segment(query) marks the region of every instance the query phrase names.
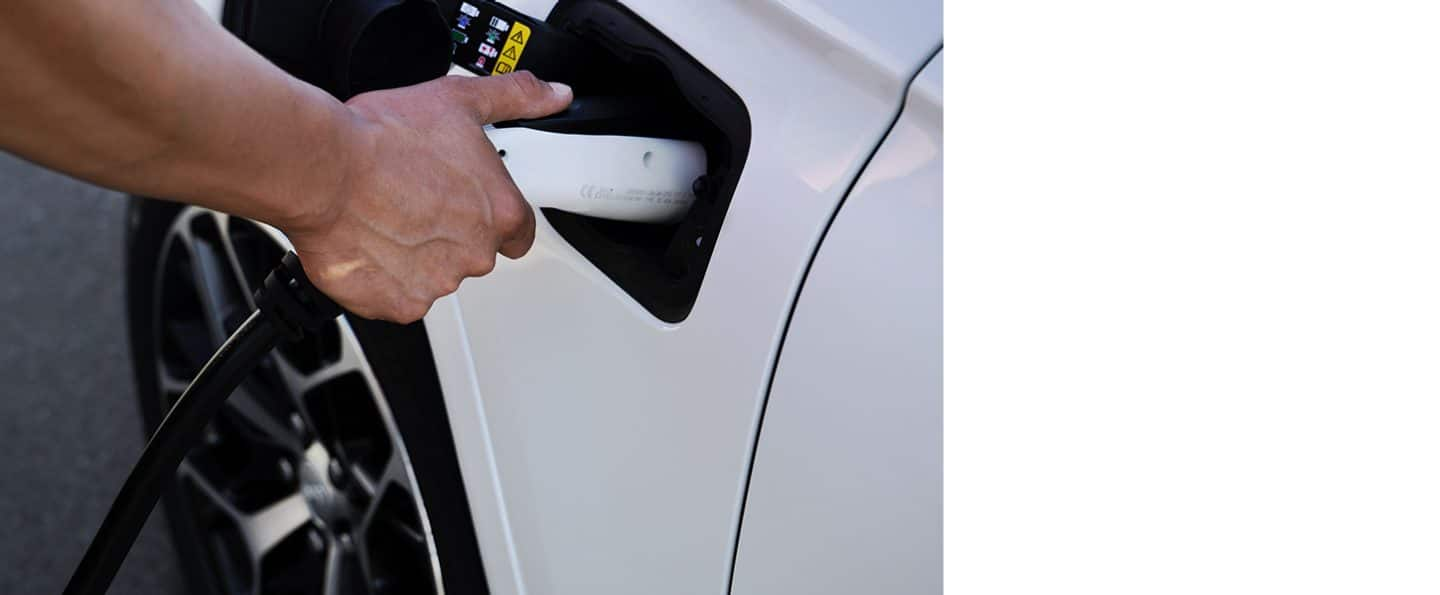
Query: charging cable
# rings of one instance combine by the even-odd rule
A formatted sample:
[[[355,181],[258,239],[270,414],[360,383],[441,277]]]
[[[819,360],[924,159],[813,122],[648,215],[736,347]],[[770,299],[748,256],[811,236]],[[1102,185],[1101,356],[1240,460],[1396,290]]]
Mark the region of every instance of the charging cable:
[[[294,251],[287,253],[256,293],[257,311],[250,315],[200,370],[160,424],[126,480],[64,591],[64,595],[99,595],[105,593],[159,498],[170,484],[181,461],[203,437],[205,428],[231,393],[272,349],[285,340],[296,341],[343,313],[341,308],[311,285]]]

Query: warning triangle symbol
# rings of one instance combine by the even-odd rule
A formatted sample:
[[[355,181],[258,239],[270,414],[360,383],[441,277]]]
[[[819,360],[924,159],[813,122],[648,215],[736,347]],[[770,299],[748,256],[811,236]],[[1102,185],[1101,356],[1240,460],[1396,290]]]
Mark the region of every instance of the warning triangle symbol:
[[[512,46],[506,48],[502,55],[503,57],[508,58],[512,60],[518,60],[518,56],[516,52],[516,46]]]
[[[517,28],[511,36],[509,41],[516,44],[522,44],[527,43],[523,31]]]

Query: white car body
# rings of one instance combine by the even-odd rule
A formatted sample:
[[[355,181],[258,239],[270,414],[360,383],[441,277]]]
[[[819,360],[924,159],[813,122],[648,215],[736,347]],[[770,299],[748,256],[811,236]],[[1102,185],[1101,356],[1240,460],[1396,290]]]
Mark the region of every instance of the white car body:
[[[690,3],[636,0],[624,4],[713,72],[743,100],[751,119],[751,147],[693,309],[677,324],[657,319],[580,254],[539,215],[533,251],[437,302],[425,319],[490,589],[497,595],[631,593],[938,593],[940,585],[942,35],[938,0],[891,5],[851,0],[780,0]],[[515,0],[509,6],[543,20],[555,1]],[[218,18],[220,1],[201,1]]]

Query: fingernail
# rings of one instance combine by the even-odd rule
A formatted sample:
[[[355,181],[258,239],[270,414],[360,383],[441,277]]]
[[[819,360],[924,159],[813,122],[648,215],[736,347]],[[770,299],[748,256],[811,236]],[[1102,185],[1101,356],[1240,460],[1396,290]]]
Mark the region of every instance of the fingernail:
[[[558,82],[550,82],[548,83],[556,95],[568,97],[572,95],[573,91],[569,85]]]

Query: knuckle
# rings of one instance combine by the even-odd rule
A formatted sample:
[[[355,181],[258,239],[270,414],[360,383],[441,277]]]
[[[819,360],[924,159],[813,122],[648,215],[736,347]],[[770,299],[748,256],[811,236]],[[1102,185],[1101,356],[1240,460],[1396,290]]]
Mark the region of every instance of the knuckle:
[[[404,324],[408,324],[422,319],[428,311],[430,306],[429,302],[422,300],[408,300],[401,311],[401,320],[396,321]]]
[[[512,74],[510,81],[522,92],[526,94],[533,94],[541,90],[542,86],[541,82],[534,74],[529,71],[519,71]]]
[[[453,275],[441,285],[441,297],[455,293],[459,288],[465,277],[464,275],[459,274]]]
[[[471,103],[475,100],[484,96],[479,87],[480,81],[471,77],[447,76],[437,80],[441,92],[454,101],[463,104]]]
[[[389,321],[402,324],[407,324],[419,318],[414,312],[416,300],[402,294],[395,296],[387,310],[389,315],[386,317]]]
[[[525,256],[533,246],[533,238],[528,238],[512,242],[503,247],[501,253],[507,257],[513,260],[519,259]]]
[[[481,94],[474,99],[475,110],[477,118],[482,122],[488,122],[495,111],[496,106],[492,97],[487,94]]]
[[[493,271],[496,265],[496,260],[492,254],[487,252],[479,253],[472,257],[467,267],[467,273],[471,276],[479,277],[487,275]]]
[[[436,273],[427,279],[425,297],[432,300],[446,295],[451,292],[451,288],[454,282],[452,275],[444,273]]]
[[[347,306],[346,310],[351,314],[370,320],[378,320],[386,318],[384,311],[367,304],[358,304],[352,307]]]
[[[519,232],[523,232],[528,220],[528,210],[525,205],[524,199],[516,195],[513,199],[504,201],[499,204],[495,205],[494,216],[494,223],[501,235],[509,235]]]

